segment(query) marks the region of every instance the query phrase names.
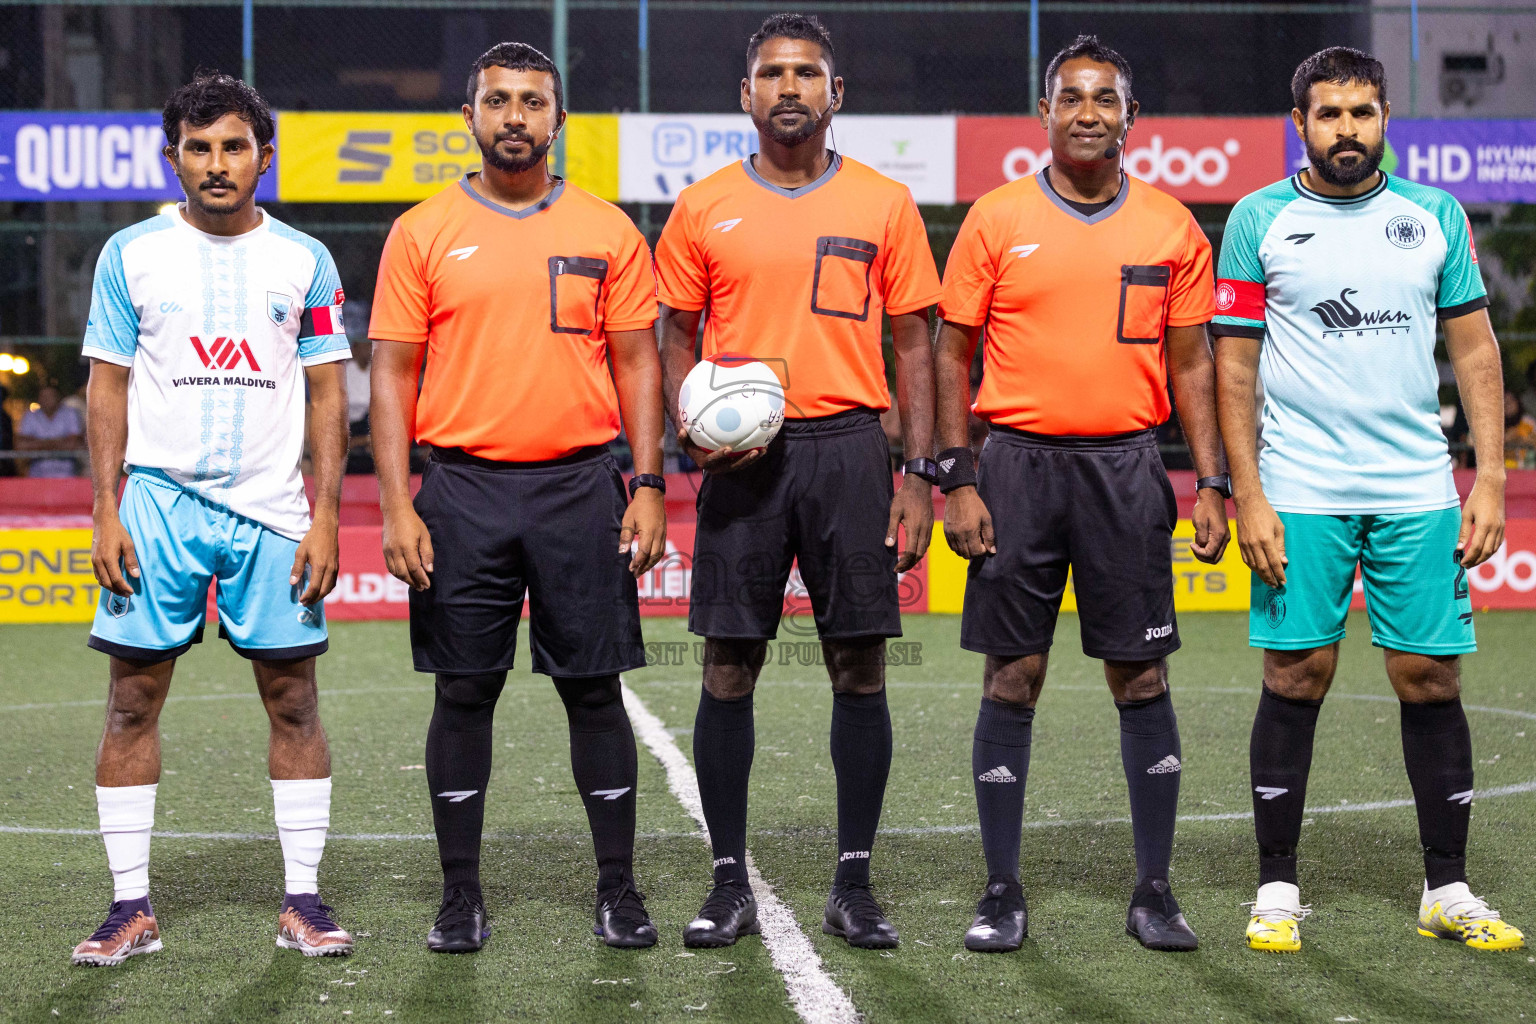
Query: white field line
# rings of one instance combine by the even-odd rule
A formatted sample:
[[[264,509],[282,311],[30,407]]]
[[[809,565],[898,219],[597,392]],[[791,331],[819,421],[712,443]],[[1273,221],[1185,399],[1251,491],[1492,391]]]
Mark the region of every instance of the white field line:
[[[798,1016],[808,1024],[857,1024],[862,1018],[847,995],[824,970],[821,961],[789,909],[762,876],[749,852],[746,865],[749,880],[758,901],[762,938],[774,966],[784,978],[788,994]],[[708,837],[696,774],[662,721],[653,714],[628,685],[623,686],[624,701],[637,735],[664,768],[672,794],[700,827],[707,843]]]

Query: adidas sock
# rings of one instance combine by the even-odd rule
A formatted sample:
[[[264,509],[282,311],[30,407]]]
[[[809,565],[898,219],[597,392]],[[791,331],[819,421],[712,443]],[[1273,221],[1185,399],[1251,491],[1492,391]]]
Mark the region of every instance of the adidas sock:
[[[114,902],[148,898],[148,868],[157,784],[122,787],[96,787],[99,821],[114,882]]]
[[[1004,876],[1018,880],[1020,872],[1020,850],[1027,775],[1029,766],[1034,708],[982,698],[973,738],[972,769],[983,846],[989,876]]]
[[[323,854],[329,824],[332,783],[330,776],[322,779],[271,780],[274,803],[274,816],[284,857],[286,894],[317,894],[318,867]]]
[[[1262,688],[1250,740],[1250,771],[1256,835],[1260,856],[1260,886],[1278,882],[1297,885],[1297,853],[1316,728],[1322,700],[1293,699],[1277,695],[1266,686]]]
[[[1427,888],[1431,890],[1466,880],[1465,859],[1473,785],[1472,749],[1469,726],[1459,697],[1449,701],[1429,703],[1401,703],[1401,730],[1405,763],[1414,795],[1424,859]]]
[[[1137,865],[1137,884],[1154,879],[1167,879],[1170,866],[1182,766],[1179,734],[1170,694],[1166,691],[1148,700],[1116,703],[1120,718],[1122,763],[1127,778]]]
[[[480,895],[479,865],[486,790],[492,765],[492,727],[496,702],[507,677],[505,672],[474,675],[437,675],[435,705],[426,743],[426,772],[446,892],[457,885]]]
[[[833,884],[869,885],[869,858],[880,818],[892,756],[892,731],[886,694],[883,690],[869,694],[834,692],[830,731],[830,751],[836,777],[839,857]]]
[[[618,675],[586,679],[557,679],[553,681],[567,711],[573,776],[587,812],[598,868],[598,891],[605,891],[632,877],[636,814],[637,752],[632,726],[625,709]]]
[[[701,690],[693,741],[694,758],[703,812],[710,832],[714,862],[713,871],[715,884],[733,882],[748,885],[745,860],[748,782],[755,749],[755,732],[752,696],[726,700],[715,698],[706,690]]]

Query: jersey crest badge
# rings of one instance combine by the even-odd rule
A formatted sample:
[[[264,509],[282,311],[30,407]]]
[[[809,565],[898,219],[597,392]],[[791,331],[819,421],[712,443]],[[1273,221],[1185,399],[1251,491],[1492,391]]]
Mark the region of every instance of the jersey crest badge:
[[[290,297],[276,292],[267,292],[267,314],[272,322],[279,326],[285,325],[292,315],[292,301]]]

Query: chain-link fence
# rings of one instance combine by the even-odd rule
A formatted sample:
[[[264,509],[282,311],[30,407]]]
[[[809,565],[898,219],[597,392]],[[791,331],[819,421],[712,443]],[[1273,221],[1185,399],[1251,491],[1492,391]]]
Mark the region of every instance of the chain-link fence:
[[[0,0],[0,110],[157,110],[169,92],[201,66],[248,75],[276,109],[287,111],[453,111],[462,103],[468,66],[490,44],[509,38],[530,42],[563,61],[569,109],[586,112],[734,112],[749,34],[782,3],[729,0],[315,0],[309,3],[12,3]],[[1386,62],[1396,117],[1536,117],[1536,4],[1305,2],[1141,2],[828,0],[802,6],[825,20],[837,43],[837,70],[846,80],[844,114],[1020,114],[1030,111],[1049,54],[1080,32],[1095,32],[1130,59],[1144,115],[1280,115],[1290,107],[1289,79],[1299,60],[1325,46],[1343,43],[1373,51]],[[96,256],[111,233],[154,212],[155,203],[0,201],[0,351],[27,357],[31,373],[0,375],[15,399],[30,401],[45,378],[70,393],[85,381],[77,353]],[[1536,207],[1475,205],[1468,208],[1480,246],[1512,372],[1520,374],[1536,355]],[[367,299],[388,225],[408,203],[268,203],[274,215],[319,238],[334,254],[349,296]],[[960,205],[923,208],[936,254],[941,263],[966,208]],[[1195,215],[1217,246],[1229,206],[1201,205]],[[654,240],[667,207],[627,207]]]

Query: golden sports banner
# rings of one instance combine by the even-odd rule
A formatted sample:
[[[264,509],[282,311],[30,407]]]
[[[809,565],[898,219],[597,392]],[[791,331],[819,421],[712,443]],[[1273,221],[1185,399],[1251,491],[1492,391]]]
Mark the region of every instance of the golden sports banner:
[[[1172,544],[1175,609],[1179,612],[1206,611],[1246,611],[1249,607],[1250,571],[1242,561],[1235,535],[1219,563],[1211,565],[1198,561],[1189,549],[1194,537],[1193,523],[1186,519],[1180,519],[1174,532]],[[930,591],[928,608],[929,612],[958,613],[962,610],[968,563],[951,551],[944,537],[942,521],[937,521],[928,554]],[[1070,573],[1061,611],[1074,612],[1077,608]]]
[[[87,622],[92,621],[100,589],[93,572],[91,556],[92,531],[88,528],[0,530],[0,623],[42,623]]]
[[[282,202],[384,202],[417,201],[427,198],[480,166],[480,151],[459,113],[283,112],[277,113],[278,195]],[[609,114],[570,114],[564,131],[566,179],[609,202],[618,200],[618,115]]]

